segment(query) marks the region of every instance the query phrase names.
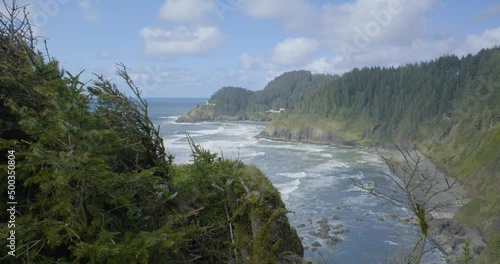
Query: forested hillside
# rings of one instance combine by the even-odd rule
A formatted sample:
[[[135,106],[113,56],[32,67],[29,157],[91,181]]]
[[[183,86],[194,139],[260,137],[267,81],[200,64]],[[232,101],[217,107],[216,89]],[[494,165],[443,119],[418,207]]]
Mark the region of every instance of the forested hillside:
[[[302,263],[303,247],[295,231],[288,223],[287,212],[278,192],[260,171],[239,161],[227,160],[205,150],[190,140],[194,162],[189,165],[173,165],[173,156],[167,156],[159,130],[149,119],[147,106],[123,65],[118,65],[117,74],[125,80],[135,97],[129,98],[116,86],[100,75],[87,84],[78,77],[63,70],[56,60],[37,50],[30,26],[20,9],[14,5],[0,17],[0,170],[1,175],[0,230],[1,263]]]
[[[336,77],[329,75],[313,74],[308,71],[290,71],[277,77],[266,85],[265,89],[254,92],[246,89],[234,87],[225,87],[217,91],[207,102],[207,104],[196,107],[181,117],[178,121],[196,121],[220,119],[229,120],[243,120],[266,121],[276,118],[280,109],[290,110],[295,108],[304,98],[307,92],[324,86],[333,80]],[[276,112],[269,112],[272,110]]]
[[[500,236],[500,146],[500,47],[480,51],[477,55],[470,55],[460,58],[452,55],[444,56],[432,61],[408,65],[396,68],[382,68],[378,67],[355,69],[334,80],[324,87],[311,91],[289,116],[273,121],[259,136],[277,139],[358,146],[371,146],[382,145],[390,147],[396,144],[411,145],[416,144],[418,148],[452,176],[464,183],[473,199],[457,212],[456,218],[471,227],[479,229],[489,243],[481,258],[479,263],[492,263],[499,260]]]
[[[301,70],[299,71],[293,71],[284,73],[268,83],[264,89],[260,91],[256,91],[249,99],[248,107],[244,111],[251,112],[266,111],[270,109],[277,110],[281,108],[289,109],[293,109],[303,100],[306,93],[329,83],[334,77],[330,75],[314,74],[308,71]]]

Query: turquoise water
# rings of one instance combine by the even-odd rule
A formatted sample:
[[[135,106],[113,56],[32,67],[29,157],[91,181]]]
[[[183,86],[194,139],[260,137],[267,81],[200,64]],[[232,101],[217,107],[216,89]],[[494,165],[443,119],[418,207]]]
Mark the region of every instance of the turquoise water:
[[[417,228],[405,221],[411,216],[407,210],[372,197],[353,185],[351,178],[364,183],[375,182],[380,185],[390,186],[390,180],[381,171],[387,172],[386,166],[375,152],[339,148],[321,145],[281,142],[254,138],[265,126],[264,124],[250,123],[206,122],[188,124],[175,123],[176,118],[197,103],[203,103],[206,99],[149,99],[149,113],[153,122],[161,126],[161,132],[168,152],[175,155],[175,163],[188,163],[191,159],[190,152],[185,133],[189,133],[195,142],[227,158],[239,159],[249,164],[253,164],[260,168],[280,192],[287,209],[293,212],[288,214],[290,222],[296,229],[303,242],[305,249],[305,259],[327,263],[388,263],[385,259],[392,259],[400,254],[417,239]],[[328,235],[335,238],[338,243],[331,245],[332,240],[319,238],[315,233],[320,229],[320,225],[328,225],[330,229]],[[439,252],[435,252],[428,259],[437,259]],[[437,263],[442,261],[431,261]]]

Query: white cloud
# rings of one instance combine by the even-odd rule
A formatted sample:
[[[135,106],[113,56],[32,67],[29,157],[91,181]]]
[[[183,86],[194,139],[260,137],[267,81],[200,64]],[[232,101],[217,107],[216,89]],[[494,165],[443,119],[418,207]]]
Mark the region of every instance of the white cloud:
[[[145,27],[140,31],[140,35],[143,37],[145,45],[145,51],[147,55],[163,55],[167,56],[178,55],[203,55],[217,47],[221,44],[223,36],[218,28],[210,26],[205,27],[201,26],[191,29],[185,26],[179,26],[174,29],[169,31],[158,28]]]
[[[266,87],[264,86],[268,84],[268,83],[284,73],[290,71],[290,69],[285,69],[281,70],[271,70],[267,71],[266,75],[264,79],[264,82],[262,83],[262,87]]]
[[[295,29],[299,27],[305,27],[311,29],[312,24],[310,23],[315,16],[314,8],[304,0],[241,0],[243,1],[241,6],[244,12],[250,16],[257,19],[270,18],[279,19],[284,22],[286,29]]]
[[[88,21],[94,22],[99,20],[100,18],[100,13],[96,8],[92,6],[92,0],[79,0],[77,3],[79,8],[83,11],[84,17],[85,20]]]
[[[271,61],[277,64],[284,65],[294,65],[305,62],[306,60],[318,50],[318,43],[316,40],[303,38],[290,38],[278,43],[277,43],[274,49],[272,54]]]
[[[325,4],[320,7],[316,7],[304,0],[245,0],[242,6],[244,11],[253,18],[272,18],[280,20],[286,29],[299,34],[304,37],[312,38],[327,44],[334,52],[340,52],[345,45],[353,46],[357,49],[368,49],[373,45],[410,45],[416,39],[425,37],[428,32],[426,13],[434,7],[438,0],[423,0],[419,1],[409,0],[357,0],[341,4]]]
[[[310,5],[306,1],[302,0],[244,0],[242,6],[244,11],[254,18],[287,18],[305,11],[311,9]]]
[[[467,35],[465,40],[462,45],[458,48],[456,52],[461,55],[464,55],[470,53],[475,53],[484,48],[490,48],[496,45],[500,45],[500,27],[486,30],[480,35]]]
[[[166,0],[164,4],[160,7],[160,18],[177,22],[187,22],[200,20],[205,13],[215,11],[215,6],[213,1],[203,0]]]
[[[248,70],[253,68],[257,66],[257,67],[261,65],[262,63],[261,59],[259,58],[252,57],[252,56],[246,53],[245,53],[240,56],[240,62],[242,66],[243,69]]]
[[[376,46],[372,47],[368,50],[363,51],[353,55],[352,61],[347,60],[343,60],[341,65],[353,67],[374,66],[400,66],[405,64],[431,60],[448,53],[456,47],[456,40],[452,38],[440,40],[428,40],[418,39],[414,40],[412,44],[403,46]]]
[[[305,65],[304,69],[307,70],[311,71],[313,73],[319,73],[323,74],[330,73],[339,73],[339,69],[336,66],[344,59],[340,56],[336,56],[334,57],[329,59],[329,58],[324,57],[314,60],[306,65]]]
[[[398,66],[423,61],[429,61],[445,54],[463,55],[477,52],[481,49],[500,45],[500,27],[486,30],[480,34],[454,35],[442,30],[442,25],[430,25],[426,15],[440,5],[440,0],[352,0],[339,4],[329,3],[319,6],[305,0],[243,0],[242,9],[247,15],[255,19],[274,19],[282,23],[283,27],[287,32],[300,37],[286,40],[277,44],[271,51],[271,55],[264,58],[247,54],[240,55],[240,62],[243,69],[259,69],[268,71],[267,81],[278,74],[291,68],[301,68],[317,73],[343,73],[355,67],[374,66]],[[500,5],[493,5],[494,11],[489,11],[490,17],[499,10]],[[329,50],[330,54],[320,49],[318,42]],[[320,50],[322,57],[314,57]]]
[[[342,44],[347,44],[352,45],[359,49],[366,49],[378,44],[401,45],[409,45],[416,39],[424,37],[428,32],[427,21],[425,15],[434,6],[435,0],[424,0],[420,1],[404,0],[358,0],[352,3],[348,3],[341,5],[336,5],[328,4],[323,7],[321,15],[321,24],[318,28],[317,34],[321,37],[329,41],[332,49],[338,51]]]
[[[403,65],[407,63],[433,59],[447,53],[452,53],[459,47],[464,50],[477,50],[481,47],[491,47],[497,40],[498,31],[492,31],[476,36],[468,36],[465,40],[438,32],[428,24],[427,13],[438,5],[439,0],[353,0],[338,4],[328,3],[319,6],[305,0],[244,0],[242,8],[246,14],[255,19],[275,19],[281,22],[285,30],[302,37],[282,42],[275,46],[272,54],[267,60],[273,66],[266,69],[276,71],[292,65],[319,73],[342,73],[355,67],[372,66],[392,66]],[[332,54],[325,56],[323,49],[323,57],[311,59],[314,54],[320,50],[316,43],[321,43],[321,47],[326,47]],[[258,65],[251,57],[240,58],[243,68]],[[309,45],[303,43],[299,45],[298,39],[310,40]],[[432,38],[428,36],[440,36]]]

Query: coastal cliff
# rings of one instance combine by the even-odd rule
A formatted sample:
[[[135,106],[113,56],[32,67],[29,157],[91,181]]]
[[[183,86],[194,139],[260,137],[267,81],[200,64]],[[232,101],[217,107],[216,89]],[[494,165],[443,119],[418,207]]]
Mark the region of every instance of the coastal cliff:
[[[0,182],[0,190],[11,190],[10,194],[15,206],[4,202],[0,204],[0,222],[11,223],[0,228],[0,247],[9,249],[2,258],[2,263],[231,263],[301,263],[304,250],[297,234],[288,222],[287,211],[278,192],[258,169],[240,162],[217,157],[191,142],[194,157],[193,164],[174,165],[174,156],[167,154],[158,126],[149,119],[147,102],[140,96],[141,92],[132,82],[125,66],[117,66],[117,73],[128,85],[135,98],[128,97],[101,75],[86,88],[79,75],[66,74],[57,62],[28,44],[30,34],[12,35],[17,24],[7,31],[5,23],[0,26],[0,44],[2,51],[0,58],[0,124],[0,173],[10,178]]]
[[[288,118],[282,119],[275,120],[269,123],[264,130],[259,133],[256,137],[259,138],[263,138],[280,141],[287,141],[320,144],[324,144],[336,146],[346,146],[353,147],[357,145],[354,137],[345,135],[341,137],[338,135],[343,135],[341,131],[341,124],[325,120],[300,118]]]
[[[253,91],[238,87],[223,87],[215,93],[203,104],[194,106],[191,110],[181,116],[176,122],[191,122],[221,120],[228,121],[269,121],[281,117],[295,108],[303,100],[307,93],[324,86],[339,76],[335,76],[322,74],[313,74],[309,71],[299,70],[284,73],[268,83],[264,89],[259,91]]]
[[[415,147],[435,163],[437,168],[464,185],[465,191],[471,200],[455,212],[452,225],[475,231],[485,245],[475,244],[476,263],[500,262],[500,251],[494,249],[500,248],[498,237],[500,232],[500,145],[500,48],[496,47],[461,57],[446,55],[431,61],[386,68],[376,67],[356,69],[331,79],[326,85],[307,90],[295,103],[292,108],[275,117],[257,137],[278,140],[363,148],[375,147],[392,148],[396,144]],[[248,100],[245,108],[238,112],[239,117],[247,118],[256,104]],[[461,251],[464,244],[455,241],[447,251]]]

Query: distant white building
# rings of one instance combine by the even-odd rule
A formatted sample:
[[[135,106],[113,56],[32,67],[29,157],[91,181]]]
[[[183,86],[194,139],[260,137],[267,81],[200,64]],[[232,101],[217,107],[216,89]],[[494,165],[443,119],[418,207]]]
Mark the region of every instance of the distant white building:
[[[210,103],[208,100],[204,103],[208,106],[214,106],[217,104],[213,103]]]
[[[279,113],[284,112],[287,110],[285,108],[281,108],[278,110],[271,110],[273,109],[266,111],[269,113]]]

